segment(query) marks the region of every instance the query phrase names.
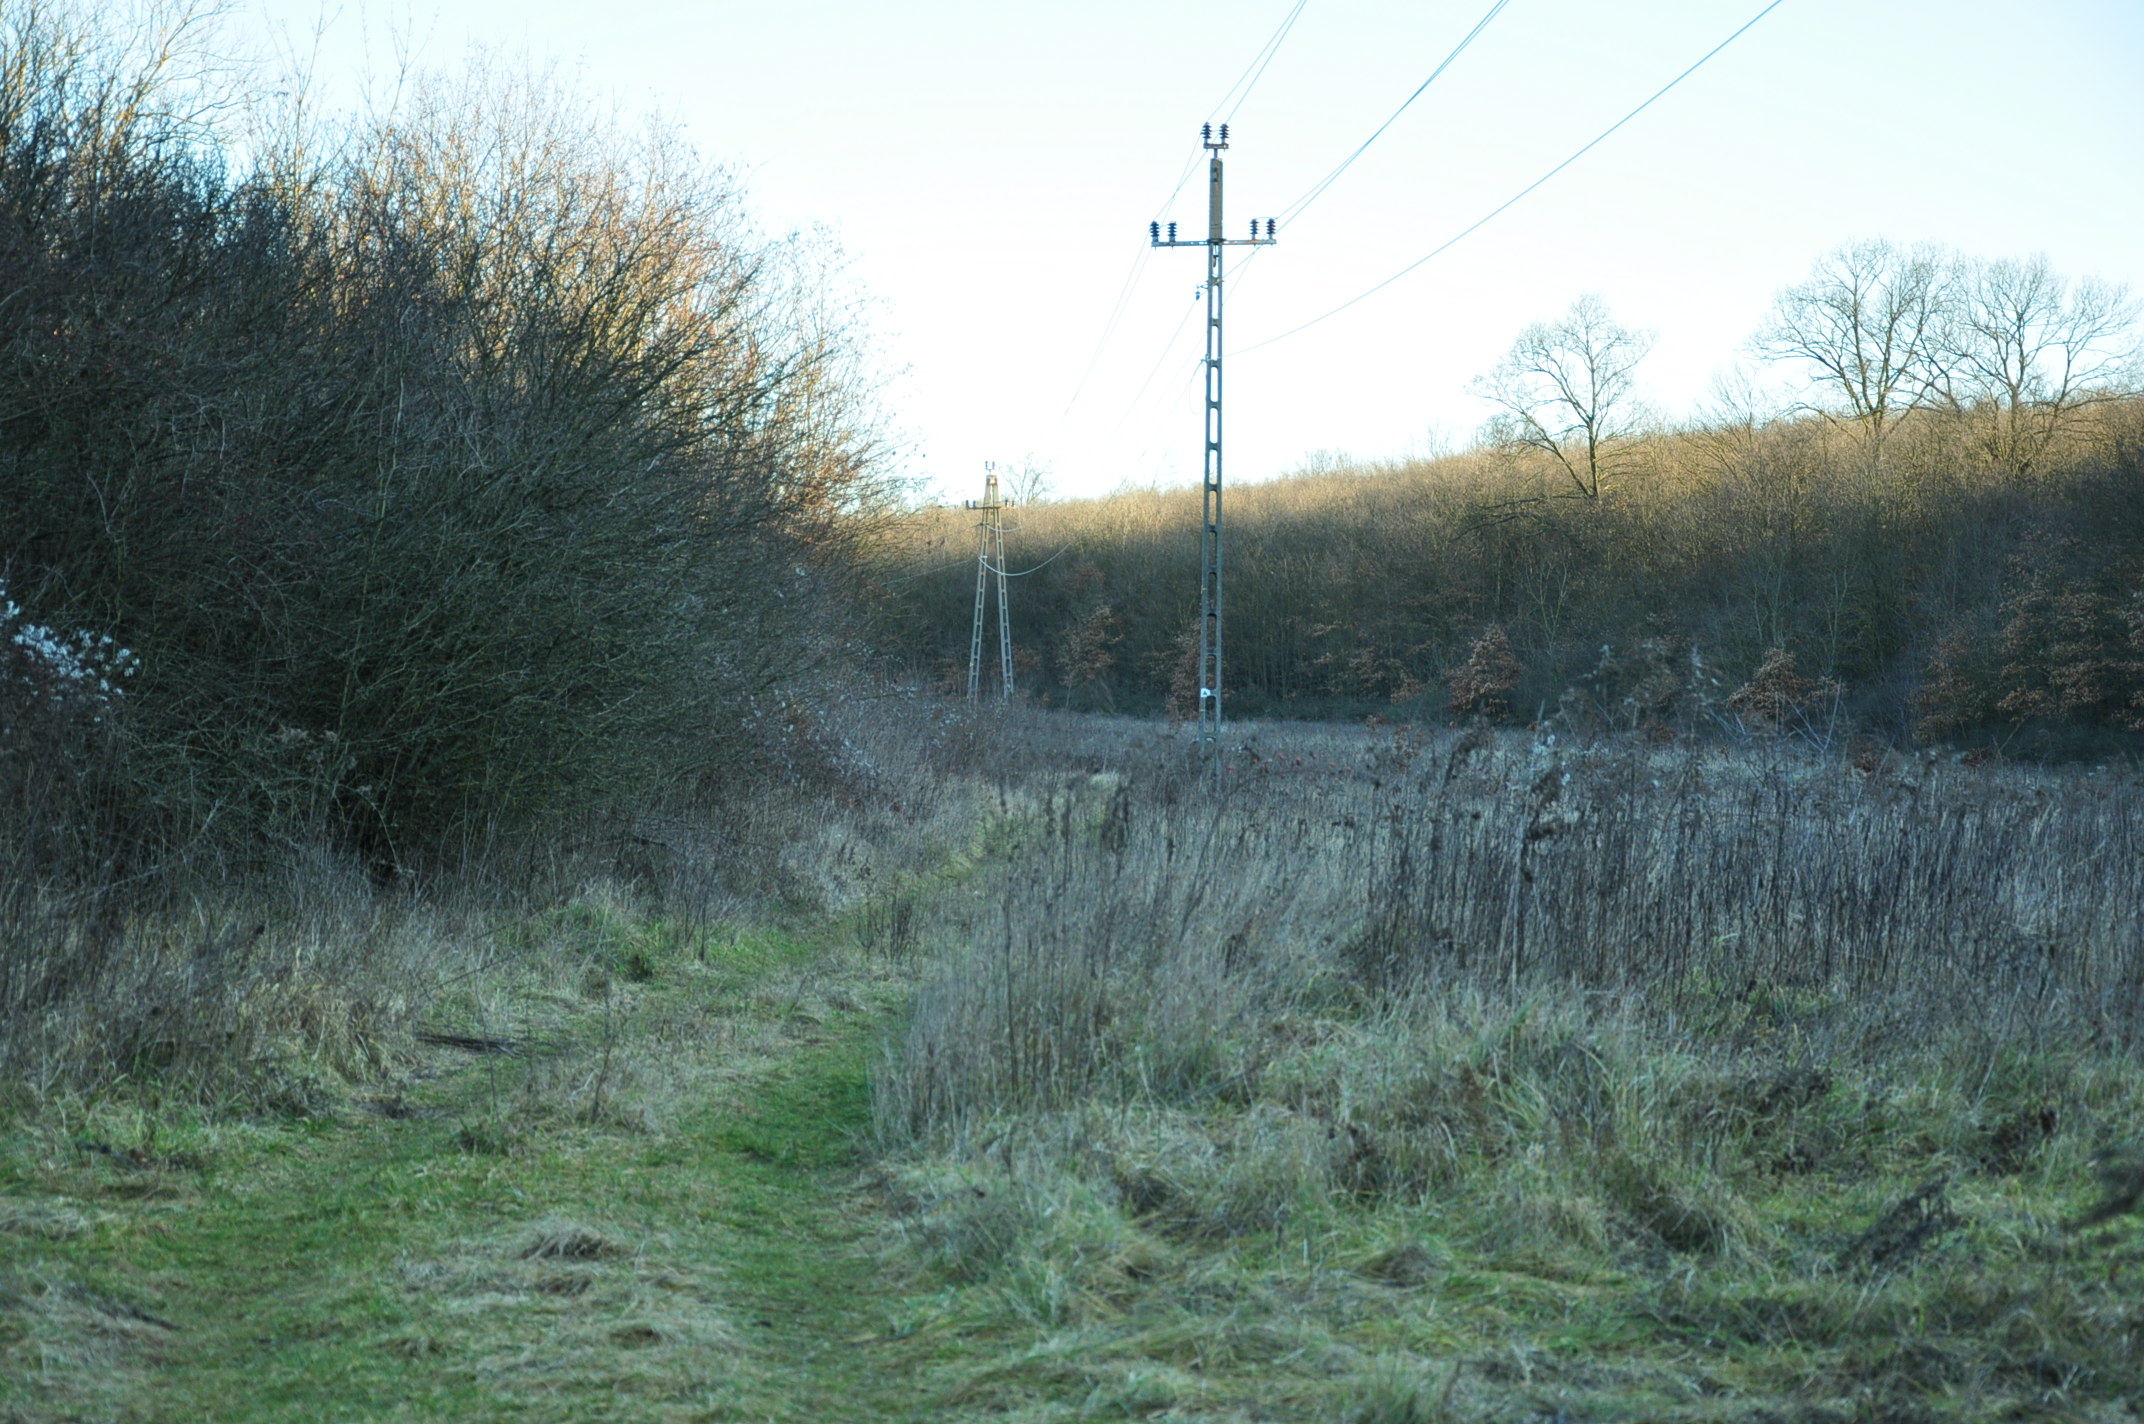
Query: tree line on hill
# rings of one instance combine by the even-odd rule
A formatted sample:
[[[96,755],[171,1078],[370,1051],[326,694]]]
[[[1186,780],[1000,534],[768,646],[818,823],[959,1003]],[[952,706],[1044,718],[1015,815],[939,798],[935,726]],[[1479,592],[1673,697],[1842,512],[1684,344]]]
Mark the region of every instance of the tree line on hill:
[[[1650,342],[1588,296],[1559,319],[1530,326],[1474,388],[1498,410],[1472,449],[1442,458],[1321,469],[1230,493],[1226,692],[1237,716],[1492,716],[1581,727],[1741,734],[1786,728],[1829,739],[1850,726],[1894,742],[1973,739],[2052,752],[2122,743],[2144,725],[2144,422],[2134,304],[2119,286],[2061,277],[2043,259],[1985,260],[1867,240],[1842,246],[1779,296],[1752,347],[1807,378],[1797,401],[1769,407],[1747,392],[1680,426],[1663,422],[1638,400],[1636,373]],[[1145,491],[1021,508],[1008,557],[1016,569],[1049,560],[1014,586],[1015,683],[1023,696],[1079,708],[1183,715],[1195,695],[1197,491]],[[880,641],[950,690],[965,683],[974,517],[961,510],[917,510],[875,552],[885,584]]]

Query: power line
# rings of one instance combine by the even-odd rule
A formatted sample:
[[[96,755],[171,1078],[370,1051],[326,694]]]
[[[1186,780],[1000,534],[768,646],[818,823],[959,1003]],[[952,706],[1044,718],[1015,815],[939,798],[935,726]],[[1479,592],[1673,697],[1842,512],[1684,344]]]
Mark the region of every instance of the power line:
[[[1478,220],[1398,272],[1326,312],[1284,332],[1244,348],[1239,356],[1272,345],[1333,317],[1384,289],[1459,243],[1548,182],[1660,99],[1784,2],[1772,0],[1763,9],[1674,78],[1578,150]]]
[[[1278,221],[1285,223],[1305,209],[1339,178],[1449,67],[1487,27],[1511,1],[1497,0],[1412,94],[1350,154],[1319,182],[1280,212]]]
[[[1276,29],[1207,116],[1209,123],[1234,99],[1228,114],[1231,119],[1255,88],[1309,1],[1297,0]],[[1153,250],[1142,244],[1130,267],[1102,331],[1059,421],[1065,418],[1082,395],[1122,317]],[[1161,218],[1181,193],[1204,157],[1204,150],[1194,148],[1172,190],[1152,214],[1153,219]]]
[[[1193,314],[1199,310],[1195,299],[1185,310],[1178,324],[1164,343],[1160,353],[1137,392],[1127,404],[1111,432],[1112,437],[1137,409],[1171,355],[1177,339],[1188,324]],[[1203,354],[1185,368],[1190,370],[1203,363]]]
[[[1282,43],[1309,1],[1298,0],[1261,52],[1253,61],[1254,69],[1247,69],[1248,82],[1239,77],[1238,84],[1243,92],[1237,96],[1233,86],[1228,95],[1224,95],[1221,105],[1227,105],[1231,96],[1235,96],[1235,102],[1226,116],[1220,116],[1218,104],[1208,118],[1222,117],[1223,122],[1231,121],[1247,99],[1276,55]]]
[[[1059,419],[1063,420],[1079,400],[1101,359],[1151,255],[1151,249],[1143,247],[1135,257],[1089,359]]]
[[[1013,578],[1029,576],[1041,570],[1069,551],[1072,546],[1067,544],[1041,562],[1025,570],[1014,572],[1009,572],[1000,567],[992,566],[992,572],[1006,578]]]
[[[1355,150],[1334,169],[1281,212],[1276,220],[1284,224],[1299,216],[1351,166],[1450,66],[1474,41],[1511,1],[1497,0],[1491,7],[1461,39],[1414,92]],[[1248,276],[1252,265],[1262,253],[1253,251],[1237,270],[1239,282]]]
[[[1066,418],[1083,393],[1122,317],[1151,256],[1152,248],[1142,244],[1129,269],[1101,333],[1078,382],[1058,420]],[[1182,191],[1198,164],[1201,153],[1195,149],[1170,194],[1155,211],[1154,217],[1158,219]]]

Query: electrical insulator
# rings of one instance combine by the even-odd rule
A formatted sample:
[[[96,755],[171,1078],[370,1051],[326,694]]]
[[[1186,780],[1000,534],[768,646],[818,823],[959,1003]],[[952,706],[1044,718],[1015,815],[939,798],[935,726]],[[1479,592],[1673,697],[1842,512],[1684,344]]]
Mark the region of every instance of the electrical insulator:
[[[1223,144],[1228,143],[1228,124],[1222,123],[1220,130],[1220,139]]]
[[[1150,239],[1157,244],[1160,240],[1160,225],[1158,221],[1150,222]]]
[[[1212,125],[1209,123],[1202,125],[1202,141],[1206,141],[1210,142],[1212,138]]]
[[[1266,235],[1269,239],[1275,236],[1275,220],[1269,218],[1266,222]]]
[[[1169,241],[1174,242],[1177,240],[1177,222],[1171,221],[1168,225],[1168,235]]]

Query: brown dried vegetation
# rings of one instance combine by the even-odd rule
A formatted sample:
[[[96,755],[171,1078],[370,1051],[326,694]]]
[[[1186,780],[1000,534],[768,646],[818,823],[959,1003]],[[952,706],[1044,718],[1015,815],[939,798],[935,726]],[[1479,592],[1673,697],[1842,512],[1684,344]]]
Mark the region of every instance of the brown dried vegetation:
[[[1033,839],[1001,873],[936,907],[917,935],[944,956],[879,1075],[875,1101],[907,1257],[981,1319],[1024,1322],[1011,1349],[1154,1374],[1177,1401],[1250,1399],[1336,1418],[1330,1379],[1437,1417],[1998,1418],[2018,1409],[2114,1419],[2140,1380],[2128,1341],[2139,1320],[2119,1271],[2139,1252],[2107,1146],[2139,1136],[2134,1055],[2144,1028],[2143,898],[2126,867],[2144,853],[2144,793],[2126,773],[2060,777],[1886,758],[1875,773],[1777,741],[1735,753],[1625,741],[1573,749],[1510,736],[1239,726],[1230,799],[1215,805],[1167,748],[1067,752],[1106,774],[1047,792]],[[1034,1370],[1008,1362],[1007,1402],[1054,1397]]]

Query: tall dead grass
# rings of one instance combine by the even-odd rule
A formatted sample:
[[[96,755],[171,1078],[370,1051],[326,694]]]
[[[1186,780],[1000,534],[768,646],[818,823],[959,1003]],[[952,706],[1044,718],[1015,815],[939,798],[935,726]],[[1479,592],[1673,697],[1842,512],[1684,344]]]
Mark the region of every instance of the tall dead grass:
[[[814,716],[847,732],[800,739],[800,754],[712,797],[686,795],[534,836],[471,838],[429,870],[381,879],[359,854],[321,837],[295,836],[242,857],[215,846],[119,872],[41,876],[25,845],[0,838],[0,854],[20,872],[0,888],[0,1080],[37,1099],[125,1077],[155,1083],[161,1091],[302,1114],[330,1108],[348,1084],[381,1078],[406,1055],[417,1027],[445,1017],[487,1034],[486,1007],[516,982],[639,972],[602,932],[576,926],[604,915],[659,925],[670,943],[692,945],[735,925],[835,915],[937,868],[976,834],[975,776],[941,771],[974,731],[897,690],[854,687],[815,706]]]
[[[915,933],[943,956],[875,1077],[875,1107],[904,1257],[985,1319],[1023,1321],[1038,1343],[1002,1368],[1046,1397],[1039,1360],[1139,1362],[1171,1399],[1211,1399],[1223,1380],[1314,1413],[1448,1417],[1531,1417],[1585,1404],[1624,1417],[1700,1419],[1718,1391],[1769,1417],[1999,1418],[2009,1409],[2079,1410],[2139,1385],[2119,1269],[2136,1251],[2118,1227],[2079,1229],[2123,1144],[2144,1134],[2134,1053],[2143,1024],[2144,897],[2133,874],[2144,800],[2133,772],[2050,776],[1901,758],[1863,768],[1775,745],[1741,753],[1622,745],[1575,749],[1483,732],[1377,738],[1350,728],[1243,728],[1229,800],[1182,794],[1170,750],[1149,750],[1042,793],[1034,840]]]
[[[2130,870],[2144,854],[2144,790],[2118,770],[2067,778],[1896,757],[1863,769],[1775,745],[1756,752],[1612,745],[1574,750],[1488,734],[1252,733],[1238,754],[1235,794],[1220,805],[1133,774],[1051,794],[1043,814],[1052,840],[938,928],[953,965],[925,986],[909,1035],[882,1085],[882,1125],[929,1135],[1002,1111],[1062,1106],[1099,1089],[1182,1096],[1251,1070],[1247,1034],[1266,1019],[1340,999],[1390,1012],[1449,992],[1562,993],[1720,1027],[1732,1047],[1785,1036],[1804,1049],[1876,1054],[1944,1040],[2037,1053],[2055,1045],[2130,1046],[2144,1027],[2144,896]]]

